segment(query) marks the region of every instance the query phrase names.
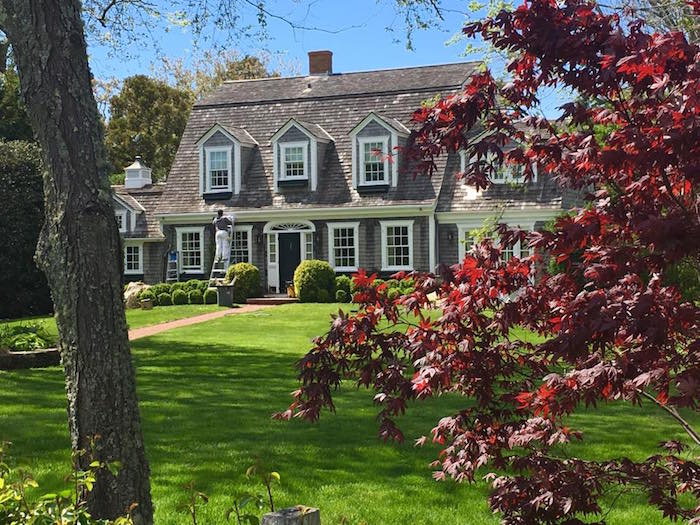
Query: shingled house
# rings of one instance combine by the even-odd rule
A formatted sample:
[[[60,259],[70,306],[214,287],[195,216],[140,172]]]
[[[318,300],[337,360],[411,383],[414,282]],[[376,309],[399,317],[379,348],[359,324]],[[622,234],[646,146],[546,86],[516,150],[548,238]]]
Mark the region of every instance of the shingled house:
[[[437,175],[417,178],[402,169],[405,161],[400,153],[389,160],[393,148],[404,144],[409,134],[411,113],[426,99],[458,92],[479,64],[462,63],[340,74],[332,72],[332,54],[326,50],[309,53],[309,76],[228,82],[194,106],[166,184],[150,184],[150,171],[138,160],[126,170],[126,186],[115,188],[116,212],[125,237],[125,273],[152,283],[164,279],[166,253],[176,249],[181,278],[207,278],[215,254],[211,221],[218,208],[236,216],[231,262],[248,261],[260,268],[265,290],[282,291],[301,260],[313,258],[327,260],[340,274],[363,268],[386,275],[401,270],[431,271],[440,263],[456,263],[468,245],[469,232],[498,213],[506,223],[530,229],[551,219],[569,206],[570,200],[545,173],[525,185],[506,172],[487,190],[477,192],[454,177],[469,160],[457,153],[441,158]],[[521,255],[521,248],[516,245],[511,253]]]

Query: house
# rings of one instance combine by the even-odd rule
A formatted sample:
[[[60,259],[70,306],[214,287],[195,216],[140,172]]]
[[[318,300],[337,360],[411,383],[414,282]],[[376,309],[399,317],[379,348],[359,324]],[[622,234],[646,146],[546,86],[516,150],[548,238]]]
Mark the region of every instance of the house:
[[[452,154],[439,158],[438,172],[432,177],[415,177],[402,169],[406,164],[400,153],[389,158],[395,146],[403,146],[410,132],[412,112],[426,99],[458,92],[479,64],[472,62],[339,74],[332,71],[332,52],[309,52],[309,76],[228,82],[194,106],[166,184],[151,184],[149,169],[139,160],[126,169],[125,185],[114,189],[116,214],[125,239],[125,275],[151,282],[164,280],[166,253],[176,249],[181,278],[207,278],[213,261],[214,243],[211,222],[218,208],[236,216],[231,262],[249,261],[260,269],[265,290],[282,291],[302,259],[325,259],[341,274],[363,268],[386,275],[401,270],[431,271],[440,263],[456,263],[467,249],[470,232],[498,213],[503,222],[529,229],[538,227],[571,206],[573,197],[560,189],[546,173],[525,184],[507,172],[489,188],[478,192],[454,177],[468,162],[464,155]],[[511,253],[521,256],[526,248],[515,245]]]

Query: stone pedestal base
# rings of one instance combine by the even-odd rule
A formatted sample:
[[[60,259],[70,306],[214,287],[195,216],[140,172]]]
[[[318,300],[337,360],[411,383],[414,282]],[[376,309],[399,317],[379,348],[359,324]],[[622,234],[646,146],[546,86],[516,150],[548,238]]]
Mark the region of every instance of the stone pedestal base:
[[[280,510],[280,511],[264,514],[262,521],[262,525],[320,525],[320,513],[318,509],[308,507],[298,506]]]

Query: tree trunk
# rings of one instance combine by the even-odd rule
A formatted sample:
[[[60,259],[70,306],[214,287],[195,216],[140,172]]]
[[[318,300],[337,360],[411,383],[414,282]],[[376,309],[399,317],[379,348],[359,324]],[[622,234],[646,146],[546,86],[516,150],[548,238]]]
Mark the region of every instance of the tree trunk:
[[[69,426],[73,451],[90,449],[92,439],[97,438],[92,452],[95,459],[122,464],[116,478],[105,469],[99,471],[96,486],[88,497],[89,510],[95,518],[112,518],[125,514],[135,502],[134,519],[137,524],[151,524],[153,511],[149,483],[149,469],[144,448],[122,297],[122,260],[121,243],[112,207],[101,125],[92,90],[80,6],[78,0],[0,0],[0,26],[11,43],[29,116],[42,148],[47,171],[44,176],[46,218],[37,249],[37,259],[50,284],[56,310],[62,363],[65,371]],[[82,456],[76,461],[86,468],[90,457]]]

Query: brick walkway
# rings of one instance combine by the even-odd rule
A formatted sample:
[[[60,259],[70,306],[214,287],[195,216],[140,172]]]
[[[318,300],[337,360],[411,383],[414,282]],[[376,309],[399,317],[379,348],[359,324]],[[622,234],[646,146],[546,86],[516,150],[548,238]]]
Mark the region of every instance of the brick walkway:
[[[247,304],[240,307],[217,311],[192,317],[140,328],[129,330],[129,340],[133,340],[158,334],[172,329],[201,323],[220,318],[226,316],[252,312],[263,309],[271,308],[273,305],[253,305]]]

